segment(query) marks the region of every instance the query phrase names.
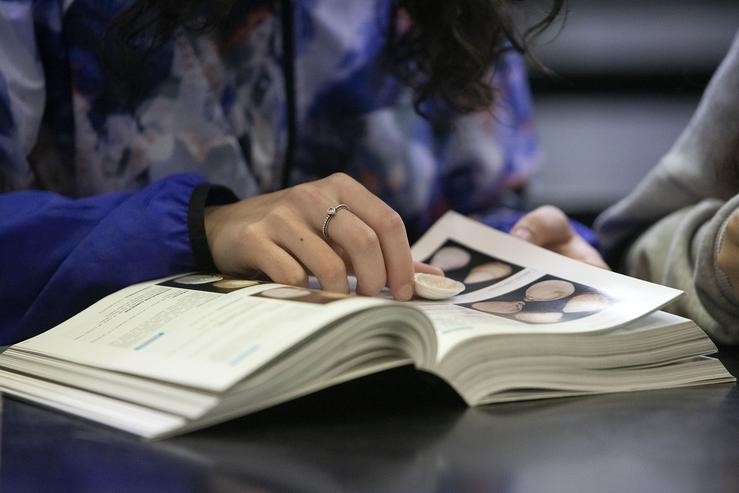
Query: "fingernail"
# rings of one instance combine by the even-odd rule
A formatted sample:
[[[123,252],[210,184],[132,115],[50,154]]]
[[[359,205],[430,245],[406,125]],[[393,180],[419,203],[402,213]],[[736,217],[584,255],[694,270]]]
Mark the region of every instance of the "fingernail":
[[[513,236],[517,237],[526,241],[531,241],[532,237],[531,233],[528,229],[524,228],[515,228],[509,233]]]
[[[403,301],[406,301],[411,299],[414,293],[414,288],[411,284],[407,284],[399,288],[397,292],[396,299]]]

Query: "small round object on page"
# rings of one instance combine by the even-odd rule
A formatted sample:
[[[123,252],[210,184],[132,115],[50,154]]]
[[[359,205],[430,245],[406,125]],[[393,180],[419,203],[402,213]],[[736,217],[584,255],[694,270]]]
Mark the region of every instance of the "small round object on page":
[[[269,289],[261,292],[261,296],[278,299],[291,299],[303,297],[311,294],[311,292],[307,289],[295,287],[290,287],[286,286],[284,287],[278,287]]]
[[[465,288],[464,284],[453,279],[442,276],[424,273],[416,273],[414,278],[415,284],[415,293],[420,297],[431,300],[438,300],[450,298],[462,292]]]
[[[471,258],[470,253],[463,249],[458,247],[451,246],[442,248],[435,253],[429,263],[445,271],[458,269],[466,266],[470,262]]]
[[[484,301],[475,303],[472,306],[473,309],[495,314],[511,314],[520,312],[523,308],[525,304],[523,301]]]
[[[465,283],[475,283],[491,281],[509,276],[513,270],[511,266],[501,262],[495,261],[482,264],[473,268],[464,280]]]
[[[575,292],[575,286],[570,282],[562,280],[546,280],[535,283],[526,290],[525,297],[525,301],[552,301],[568,297]]]
[[[254,280],[234,279],[222,279],[224,280],[217,281],[213,283],[214,287],[225,289],[240,289],[253,286],[259,284],[259,282]]]
[[[185,285],[195,285],[206,284],[219,281],[223,279],[223,277],[219,275],[201,274],[192,274],[188,275],[174,279],[174,283]]]

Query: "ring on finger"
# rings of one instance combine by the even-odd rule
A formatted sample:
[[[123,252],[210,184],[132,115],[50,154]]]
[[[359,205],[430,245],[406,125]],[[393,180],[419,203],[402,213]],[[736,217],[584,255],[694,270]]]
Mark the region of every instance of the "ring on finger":
[[[335,206],[328,208],[322,227],[322,234],[325,241],[328,242],[330,239],[328,233],[328,227],[330,222],[340,209],[345,209],[350,212],[350,208],[345,203],[340,203]]]

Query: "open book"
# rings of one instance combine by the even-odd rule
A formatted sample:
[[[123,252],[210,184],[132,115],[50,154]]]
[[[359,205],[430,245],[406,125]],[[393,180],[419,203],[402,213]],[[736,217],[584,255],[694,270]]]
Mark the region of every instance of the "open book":
[[[0,391],[149,438],[170,436],[250,413],[336,384],[397,366],[412,364],[447,381],[469,405],[734,381],[719,361],[707,356],[717,350],[709,339],[692,321],[657,311],[681,292],[576,262],[491,229],[455,213],[447,213],[413,248],[414,257],[442,267],[449,276],[465,283],[465,291],[450,300],[397,302],[382,297],[368,298],[202,274],[191,274],[131,286],[107,297],[49,331],[7,349],[0,357]]]

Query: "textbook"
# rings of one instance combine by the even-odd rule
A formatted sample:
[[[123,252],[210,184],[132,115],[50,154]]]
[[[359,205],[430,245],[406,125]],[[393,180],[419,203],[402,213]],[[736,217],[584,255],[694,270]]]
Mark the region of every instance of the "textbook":
[[[448,277],[464,283],[464,291],[450,299],[435,301],[416,299],[401,304],[387,296],[363,297],[195,272],[130,286],[110,295],[57,326],[0,354],[0,392],[82,417],[149,439],[166,438],[260,410],[340,383],[402,365],[411,365],[442,378],[471,406],[521,400],[652,389],[735,381],[720,362],[709,355],[717,350],[705,333],[690,320],[658,311],[681,292],[577,262],[492,229],[451,211],[441,218],[412,248],[414,258],[442,267]]]

